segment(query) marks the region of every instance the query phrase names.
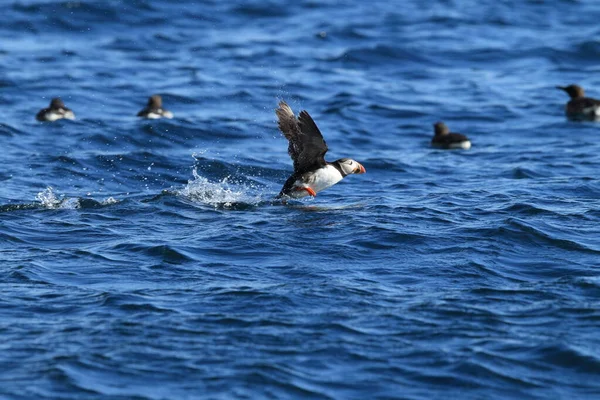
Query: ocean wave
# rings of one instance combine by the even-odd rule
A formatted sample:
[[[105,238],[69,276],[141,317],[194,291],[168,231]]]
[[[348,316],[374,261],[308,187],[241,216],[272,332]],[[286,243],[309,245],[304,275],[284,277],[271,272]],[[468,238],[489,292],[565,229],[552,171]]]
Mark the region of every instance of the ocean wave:
[[[22,134],[22,132],[18,129],[14,127],[7,124],[3,123],[0,122],[0,136],[7,137],[13,137],[11,136]]]
[[[170,246],[157,244],[157,245],[142,243],[120,243],[110,248],[110,250],[116,253],[124,253],[122,252],[140,254],[160,261],[169,264],[174,264],[178,265],[197,259],[181,249],[174,248]]]
[[[600,253],[600,248],[584,244],[578,241],[571,239],[571,235],[567,236],[563,236],[560,228],[545,224],[544,225],[528,222],[524,220],[516,218],[508,218],[506,222],[507,224],[507,229],[512,230],[516,228],[514,232],[520,235],[524,234],[523,238],[528,238],[534,242],[549,244],[567,250],[575,250],[594,253]]]
[[[425,55],[417,51],[417,49],[402,48],[397,46],[393,46],[380,44],[371,47],[353,48],[348,49],[337,55],[324,58],[324,61],[333,62],[340,62],[344,64],[356,64],[362,67],[384,63],[397,63],[403,69],[420,64],[435,64],[433,60],[427,59]]]

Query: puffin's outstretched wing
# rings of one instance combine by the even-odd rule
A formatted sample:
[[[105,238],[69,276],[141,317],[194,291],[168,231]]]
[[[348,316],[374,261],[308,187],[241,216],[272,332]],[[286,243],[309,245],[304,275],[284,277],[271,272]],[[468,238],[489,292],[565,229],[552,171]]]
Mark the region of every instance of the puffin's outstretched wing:
[[[278,118],[278,126],[280,130],[289,142],[288,148],[288,152],[294,163],[294,169],[296,172],[297,166],[297,162],[301,149],[298,138],[301,134],[300,128],[298,125],[298,121],[290,107],[283,100],[279,104],[279,108],[276,109],[276,114]]]
[[[322,135],[314,121],[306,111],[301,111],[297,119],[288,104],[283,101],[281,101],[276,112],[278,119],[278,124],[279,128],[283,134],[289,141],[288,152],[294,163],[294,172],[300,174],[317,169],[326,165],[324,156],[328,149]]]

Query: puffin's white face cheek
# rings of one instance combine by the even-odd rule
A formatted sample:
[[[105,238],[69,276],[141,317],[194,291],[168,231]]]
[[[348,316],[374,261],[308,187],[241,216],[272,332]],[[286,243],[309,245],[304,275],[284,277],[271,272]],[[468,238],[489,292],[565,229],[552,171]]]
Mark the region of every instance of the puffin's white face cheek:
[[[365,168],[359,163],[355,161],[352,161],[352,173],[357,174],[362,174],[366,172]]]
[[[343,161],[340,165],[345,175],[346,174],[347,175],[352,174],[355,168],[354,161],[350,160]]]

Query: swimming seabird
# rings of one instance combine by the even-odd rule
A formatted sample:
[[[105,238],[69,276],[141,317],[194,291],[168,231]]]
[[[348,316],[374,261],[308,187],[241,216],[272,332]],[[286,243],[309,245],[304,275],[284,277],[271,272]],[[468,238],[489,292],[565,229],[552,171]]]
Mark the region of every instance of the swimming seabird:
[[[434,130],[435,134],[431,142],[431,146],[446,149],[463,149],[467,150],[471,148],[471,143],[469,139],[464,135],[459,133],[451,133],[448,127],[442,122],[438,122],[434,124]]]
[[[50,106],[41,110],[37,113],[36,118],[39,121],[54,121],[60,119],[65,119],[74,120],[75,118],[73,111],[66,107],[63,102],[60,98],[53,98],[50,103]]]
[[[169,111],[162,108],[162,99],[160,95],[152,95],[149,99],[146,107],[140,111],[136,116],[141,117],[148,119],[153,119],[166,118],[170,119],[173,118],[173,113]]]
[[[301,198],[309,195],[314,197],[319,192],[337,183],[349,174],[361,174],[366,172],[365,168],[355,160],[348,158],[343,158],[333,162],[327,162],[324,158],[328,148],[319,129],[307,111],[302,110],[297,118],[286,102],[281,101],[276,111],[279,128],[289,142],[288,152],[293,161],[294,172],[286,181],[278,197],[286,196],[294,198]]]
[[[565,107],[566,116],[573,119],[582,119],[593,120],[600,119],[600,100],[585,97],[584,89],[578,85],[572,84],[565,87],[561,86],[557,86],[557,88],[565,91],[570,96],[570,100]]]

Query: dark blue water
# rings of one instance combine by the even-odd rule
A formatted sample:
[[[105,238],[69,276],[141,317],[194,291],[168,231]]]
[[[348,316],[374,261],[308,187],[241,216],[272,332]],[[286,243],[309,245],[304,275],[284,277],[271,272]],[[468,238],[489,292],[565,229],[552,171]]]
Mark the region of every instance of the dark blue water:
[[[600,98],[600,3],[593,1],[495,1],[448,0],[391,2],[311,1],[81,1],[5,0],[0,28],[0,294],[0,397],[9,399],[376,398],[434,399],[551,398],[595,398],[600,394],[600,123],[566,121],[563,109],[567,96],[553,86],[578,83]],[[329,145],[328,159],[351,156],[367,167],[366,175],[351,176],[312,199],[281,204],[272,200],[291,171],[286,142],[277,130],[274,110],[280,98],[313,114]],[[428,147],[437,119],[470,136],[474,145],[470,151],[440,151]],[[76,113],[77,120],[38,124],[33,115],[57,95]],[[176,118],[149,122],[134,117],[153,93],[159,93]]]

